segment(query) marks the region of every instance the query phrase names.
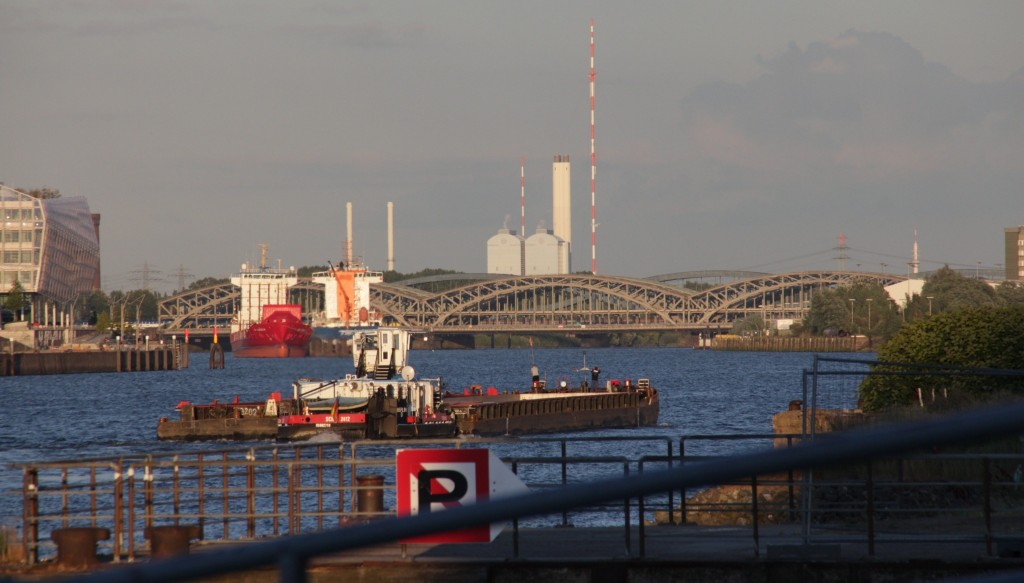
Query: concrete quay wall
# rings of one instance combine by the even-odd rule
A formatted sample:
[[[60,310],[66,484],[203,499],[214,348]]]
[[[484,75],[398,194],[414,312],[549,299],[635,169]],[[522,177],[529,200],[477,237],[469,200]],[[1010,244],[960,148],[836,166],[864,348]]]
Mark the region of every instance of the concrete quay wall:
[[[178,366],[178,358],[172,347],[159,347],[147,350],[97,351],[51,351],[0,353],[0,376],[8,376],[116,372],[175,370]]]

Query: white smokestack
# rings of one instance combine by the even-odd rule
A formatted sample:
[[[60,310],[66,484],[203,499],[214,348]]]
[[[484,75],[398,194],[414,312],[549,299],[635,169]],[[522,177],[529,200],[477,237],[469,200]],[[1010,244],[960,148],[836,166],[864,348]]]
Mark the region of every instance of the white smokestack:
[[[387,213],[388,249],[387,270],[393,272],[395,269],[393,220],[393,211],[394,207],[393,202],[387,202]]]

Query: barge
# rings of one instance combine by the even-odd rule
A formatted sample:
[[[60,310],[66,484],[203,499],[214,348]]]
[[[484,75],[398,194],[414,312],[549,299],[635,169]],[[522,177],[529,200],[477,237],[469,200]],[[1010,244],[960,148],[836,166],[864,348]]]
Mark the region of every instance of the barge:
[[[238,440],[275,439],[285,441],[303,440],[323,435],[335,435],[344,440],[454,437],[458,435],[499,436],[642,427],[657,424],[660,404],[658,391],[645,379],[598,383],[598,369],[579,369],[591,373],[590,382],[584,380],[572,388],[564,382],[550,390],[534,371],[532,386],[525,390],[501,390],[474,385],[460,393],[450,393],[441,378],[417,379],[414,370],[406,363],[412,334],[404,330],[383,328],[353,334],[352,357],[356,372],[334,380],[302,378],[294,382],[290,399],[274,392],[263,402],[238,402],[198,405],[185,402],[178,403],[179,420],[161,419],[156,431],[159,439],[179,440],[233,439]]]
[[[635,386],[630,382],[622,384],[612,380],[603,390],[582,385],[574,388],[562,387],[550,393],[544,388],[539,391],[453,396],[446,397],[443,403],[453,411],[459,433],[489,436],[559,433],[600,429],[652,426],[657,423],[660,405],[659,395],[646,379],[640,379]]]

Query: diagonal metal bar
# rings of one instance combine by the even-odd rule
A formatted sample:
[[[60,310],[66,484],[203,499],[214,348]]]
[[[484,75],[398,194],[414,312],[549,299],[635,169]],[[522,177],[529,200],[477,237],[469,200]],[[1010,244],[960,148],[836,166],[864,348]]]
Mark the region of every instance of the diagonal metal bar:
[[[368,525],[301,535],[149,563],[128,566],[61,580],[82,583],[148,582],[153,583],[175,582],[280,564],[300,564],[314,557],[439,532],[522,517],[556,512],[566,509],[626,498],[650,495],[674,489],[707,486],[754,475],[861,461],[881,456],[915,451],[925,447],[958,444],[989,437],[1024,431],[1024,402],[974,410],[956,415],[866,430],[858,430],[825,436],[796,447],[770,451],[760,451],[630,477],[572,486],[412,517],[384,519]]]

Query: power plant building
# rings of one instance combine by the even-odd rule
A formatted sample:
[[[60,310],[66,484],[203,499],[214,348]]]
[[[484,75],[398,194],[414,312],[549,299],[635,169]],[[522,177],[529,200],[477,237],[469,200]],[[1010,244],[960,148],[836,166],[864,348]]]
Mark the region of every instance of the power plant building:
[[[532,236],[517,235],[515,231],[503,228],[487,241],[487,273],[515,275],[554,275],[570,273],[571,263],[571,187],[569,155],[555,155],[552,170],[552,195],[553,229],[539,228]],[[525,222],[525,202],[523,214]]]
[[[499,229],[497,234],[488,239],[487,246],[487,273],[492,274],[524,275],[525,250],[523,238],[507,228]]]
[[[1009,281],[1024,281],[1024,225],[1004,229],[1005,237],[1005,278]]]
[[[569,263],[569,245],[550,230],[541,227],[535,233],[525,240],[525,256],[526,262],[524,275],[538,275],[567,274]]]
[[[571,182],[570,163],[568,155],[555,155],[552,170],[552,195],[553,205],[552,209],[553,229],[553,235],[561,240],[565,244],[567,257],[571,258]],[[565,265],[565,270],[558,273],[568,273],[569,267],[568,258]]]

